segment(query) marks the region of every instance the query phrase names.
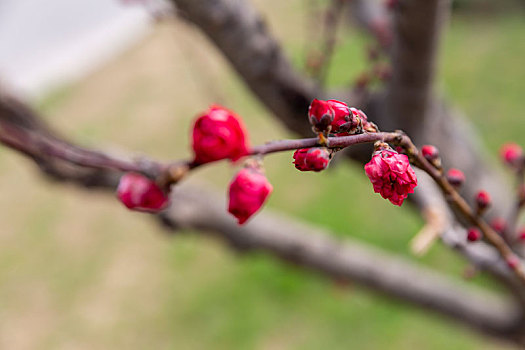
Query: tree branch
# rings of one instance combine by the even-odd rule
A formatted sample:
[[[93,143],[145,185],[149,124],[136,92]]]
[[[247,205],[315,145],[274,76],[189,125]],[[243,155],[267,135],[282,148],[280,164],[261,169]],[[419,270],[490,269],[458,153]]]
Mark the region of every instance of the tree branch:
[[[353,280],[373,289],[448,316],[474,328],[501,338],[518,342],[523,330],[523,319],[518,307],[495,296],[455,281],[424,268],[416,267],[411,263],[398,258],[392,257],[356,242],[336,240],[326,232],[271,213],[264,213],[245,227],[240,227],[225,213],[222,201],[214,200],[212,195],[193,189],[177,188],[173,197],[173,206],[158,217],[167,228],[188,228],[205,230],[224,238],[235,247],[244,251],[263,250],[281,259],[339,280]],[[32,158],[48,174],[58,179],[114,190],[122,173],[116,168],[107,168],[102,164],[87,168],[78,162],[54,152],[43,155],[37,147],[24,148],[23,154]],[[4,98],[0,98],[0,121],[13,125],[33,125],[31,132],[40,133],[38,125],[42,126],[42,136],[50,137],[50,130],[27,108],[16,108],[23,105],[10,103]],[[83,154],[99,156],[103,153],[71,145]],[[54,139],[64,145],[70,144],[58,138]],[[27,123],[32,120],[38,123]]]
[[[284,54],[279,44],[270,33],[264,21],[248,1],[228,0],[172,0],[182,17],[197,25],[226,57],[248,86],[261,101],[291,129],[303,135],[308,135],[310,129],[308,125],[303,122],[310,102],[318,94],[312,82],[297,74]]]
[[[394,37],[391,53],[392,75],[388,85],[383,113],[388,113],[391,121],[382,127],[391,128],[400,127],[412,135],[416,135],[428,115],[432,92],[437,60],[437,55],[440,36],[444,20],[448,17],[449,5],[449,0],[429,0],[425,1],[413,0],[400,0],[396,6],[393,25]],[[417,138],[415,142],[421,142]]]

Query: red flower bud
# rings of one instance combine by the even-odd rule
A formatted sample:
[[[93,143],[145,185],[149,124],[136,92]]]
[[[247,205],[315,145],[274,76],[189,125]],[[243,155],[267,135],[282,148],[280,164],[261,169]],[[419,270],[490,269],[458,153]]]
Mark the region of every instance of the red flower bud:
[[[503,218],[499,217],[496,217],[491,220],[490,225],[494,231],[495,231],[500,234],[503,234],[505,231],[507,226],[506,222]]]
[[[334,118],[331,124],[332,128],[331,129],[331,133],[347,132],[353,127],[357,127],[357,125],[354,125],[352,116],[350,112],[350,109],[346,103],[336,100],[328,100],[327,102],[332,108],[334,112]]]
[[[306,149],[299,149],[294,152],[293,156],[294,162],[293,162],[296,168],[297,169],[301,171],[309,171],[309,170],[305,163],[306,157],[306,155],[309,149],[305,148]]]
[[[523,152],[522,148],[518,145],[514,143],[507,143],[502,146],[500,150],[500,155],[504,162],[511,166],[515,166],[520,165],[520,164],[523,160]]]
[[[156,212],[165,208],[169,203],[169,196],[163,191],[159,187],[155,182],[140,174],[134,173],[126,173],[121,178],[117,190],[117,196],[122,203],[128,208],[133,210],[151,212]]]
[[[308,115],[311,125],[315,127],[319,132],[328,131],[329,127],[333,121],[335,117],[335,113],[333,109],[331,104],[327,101],[322,100],[314,99],[309,106]]]
[[[321,171],[327,168],[330,161],[330,155],[329,151],[325,148],[310,148],[306,154],[305,165],[311,170],[317,172]]]
[[[374,192],[380,193],[383,198],[388,199],[394,204],[400,206],[409,193],[413,193],[414,189],[417,185],[417,179],[414,171],[410,165],[407,156],[388,149],[383,149],[375,152],[370,162],[365,165],[365,171],[373,185]]]
[[[446,177],[448,181],[449,181],[451,185],[457,187],[461,186],[464,182],[465,181],[465,177],[462,171],[459,170],[454,168],[452,168],[447,172]]]
[[[266,177],[256,168],[252,167],[248,167],[240,170],[236,175],[232,181],[229,188],[229,204],[228,211],[237,218],[240,225],[244,224],[250,217],[260,209],[274,188],[272,186],[268,181]]]
[[[312,148],[308,149],[300,149],[295,151],[293,157],[295,166],[298,170],[303,171],[313,171],[318,172],[326,169],[330,161],[330,155],[329,151],[325,148]]]
[[[506,262],[509,268],[513,270],[517,270],[521,263],[520,259],[515,255],[510,255],[506,260]]]
[[[489,193],[483,190],[481,190],[477,193],[476,198],[476,202],[478,209],[483,210],[490,206],[492,201]]]
[[[422,154],[427,160],[431,162],[432,161],[439,158],[439,152],[437,148],[435,146],[431,145],[425,145],[421,148]]]
[[[467,240],[471,242],[474,242],[480,240],[482,236],[482,234],[479,229],[475,228],[476,227],[472,227],[468,229],[467,234]]]
[[[247,154],[247,135],[242,120],[232,112],[220,106],[213,105],[201,116],[196,120],[193,129],[193,149],[196,163],[204,163],[228,158],[234,161]]]

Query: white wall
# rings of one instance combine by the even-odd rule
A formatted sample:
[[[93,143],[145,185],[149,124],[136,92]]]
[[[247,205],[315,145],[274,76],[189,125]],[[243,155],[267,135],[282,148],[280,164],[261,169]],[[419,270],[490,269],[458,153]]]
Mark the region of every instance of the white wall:
[[[139,6],[125,6],[118,0],[0,0],[0,83],[27,97],[39,97],[52,88],[80,78],[128,47],[147,33],[151,21],[146,11]]]

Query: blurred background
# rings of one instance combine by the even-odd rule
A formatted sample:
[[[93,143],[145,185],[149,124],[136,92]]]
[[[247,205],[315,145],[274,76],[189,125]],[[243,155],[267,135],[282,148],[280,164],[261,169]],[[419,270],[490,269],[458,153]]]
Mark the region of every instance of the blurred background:
[[[284,264],[266,255],[237,255],[216,239],[178,233],[169,236],[148,215],[129,212],[109,195],[48,182],[29,161],[2,146],[0,153],[0,349],[456,349],[505,349],[509,346],[484,338],[441,317],[395,301],[352,284],[340,284]],[[150,8],[111,0],[74,1],[0,0],[0,82],[31,102],[60,133],[83,145],[103,149],[124,150],[161,159],[183,158],[189,154],[189,129],[194,116],[216,101],[238,112],[246,122],[253,144],[290,136],[253,97],[213,46],[196,30],[178,18],[162,16],[165,7]],[[454,2],[454,11],[442,43],[438,90],[474,121],[494,157],[503,141],[522,141],[525,81],[525,12],[522,1],[497,1],[466,0]],[[438,243],[421,259],[412,258],[407,244],[422,224],[420,217],[408,207],[398,208],[374,194],[361,166],[343,162],[321,174],[300,173],[291,165],[291,153],[269,156],[264,165],[275,190],[267,206],[325,227],[344,236],[351,236],[455,276],[461,276],[468,263]],[[303,69],[311,40],[312,11],[327,2],[310,0],[254,0],[297,67]],[[341,33],[328,74],[328,85],[339,86],[351,83],[367,65],[366,48],[371,39],[347,24]],[[200,170],[186,183],[209,187],[223,193],[235,169],[225,163]],[[491,280],[479,275],[470,282],[495,289]]]

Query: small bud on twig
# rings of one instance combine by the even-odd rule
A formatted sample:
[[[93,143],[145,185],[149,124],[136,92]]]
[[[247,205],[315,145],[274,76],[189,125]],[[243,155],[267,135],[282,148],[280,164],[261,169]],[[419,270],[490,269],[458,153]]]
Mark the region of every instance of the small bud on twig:
[[[478,215],[482,215],[485,210],[490,206],[492,202],[490,194],[487,191],[481,190],[476,194],[475,201],[476,199],[476,207],[477,213]]]
[[[500,155],[503,161],[508,165],[512,167],[517,169],[522,168],[524,159],[523,156],[523,152],[522,148],[518,145],[514,143],[507,143],[502,146],[500,150]]]
[[[475,227],[472,227],[468,229],[467,234],[467,240],[470,242],[474,242],[480,240],[482,236],[482,234],[479,229]]]
[[[422,154],[435,168],[440,169],[441,169],[441,160],[439,155],[439,151],[435,146],[431,145],[423,145],[421,149]]]
[[[457,188],[461,186],[464,182],[465,181],[465,177],[462,171],[459,170],[454,168],[450,168],[446,175],[447,179],[451,185]]]
[[[506,230],[507,224],[505,220],[503,218],[499,217],[496,217],[491,220],[490,225],[491,226],[493,230],[502,235]]]

